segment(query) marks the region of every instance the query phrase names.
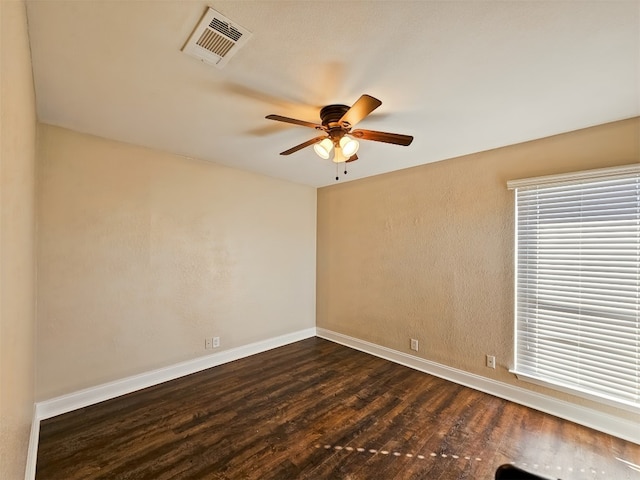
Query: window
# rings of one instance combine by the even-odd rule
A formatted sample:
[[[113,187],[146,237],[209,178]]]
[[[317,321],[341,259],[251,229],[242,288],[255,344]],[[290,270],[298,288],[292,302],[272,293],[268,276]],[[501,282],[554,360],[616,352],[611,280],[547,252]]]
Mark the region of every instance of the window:
[[[510,181],[508,187],[515,190],[516,210],[515,361],[513,371],[518,377],[640,412],[640,164],[612,169],[604,169],[565,175]]]

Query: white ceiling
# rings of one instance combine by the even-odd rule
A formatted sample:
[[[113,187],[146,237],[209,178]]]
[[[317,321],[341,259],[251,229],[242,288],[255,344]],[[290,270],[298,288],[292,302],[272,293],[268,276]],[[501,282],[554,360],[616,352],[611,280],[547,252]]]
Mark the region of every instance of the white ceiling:
[[[408,147],[361,141],[358,161],[350,164],[346,181],[640,115],[640,0],[624,1],[255,1],[27,0],[28,17],[39,121],[83,132],[223,164],[314,186],[335,184],[335,164],[317,157],[310,147],[286,157],[278,153],[317,135],[312,129],[270,121],[263,117],[272,113],[319,123],[319,107],[330,103],[353,104],[363,92],[381,99],[383,105],[357,127],[413,135],[414,143]],[[223,70],[207,65],[180,52],[208,5],[254,34]]]

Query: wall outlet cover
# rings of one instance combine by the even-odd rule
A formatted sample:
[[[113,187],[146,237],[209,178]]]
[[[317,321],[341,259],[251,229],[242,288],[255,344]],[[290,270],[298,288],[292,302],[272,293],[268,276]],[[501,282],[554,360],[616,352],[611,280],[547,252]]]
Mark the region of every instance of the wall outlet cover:
[[[496,368],[495,357],[496,356],[488,355],[486,357],[486,366],[490,368],[494,369]]]

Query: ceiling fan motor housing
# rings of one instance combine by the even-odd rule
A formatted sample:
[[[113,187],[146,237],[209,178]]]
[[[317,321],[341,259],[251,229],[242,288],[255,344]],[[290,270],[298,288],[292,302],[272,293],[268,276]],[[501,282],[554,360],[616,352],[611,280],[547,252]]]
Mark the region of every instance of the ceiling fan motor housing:
[[[340,120],[349,109],[349,106],[338,104],[332,104],[334,105],[329,105],[322,108],[320,114],[322,125],[336,147],[338,146],[340,140],[350,129],[350,124],[347,122],[340,123]]]
[[[336,104],[323,107],[320,112],[320,116],[322,121],[322,125],[326,127],[331,128],[337,126],[341,126],[338,122],[350,108],[345,105]],[[351,126],[345,123],[344,127],[348,128]]]

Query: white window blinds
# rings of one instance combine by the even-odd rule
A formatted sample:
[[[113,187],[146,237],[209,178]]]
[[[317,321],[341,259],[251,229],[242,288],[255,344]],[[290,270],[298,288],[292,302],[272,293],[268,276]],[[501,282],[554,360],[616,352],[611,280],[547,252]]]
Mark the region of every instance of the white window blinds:
[[[563,176],[547,177],[509,182],[509,187],[516,190],[516,277],[515,374],[529,379],[637,409],[640,402],[640,165]]]

